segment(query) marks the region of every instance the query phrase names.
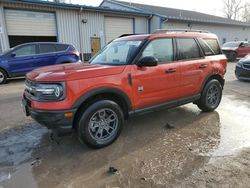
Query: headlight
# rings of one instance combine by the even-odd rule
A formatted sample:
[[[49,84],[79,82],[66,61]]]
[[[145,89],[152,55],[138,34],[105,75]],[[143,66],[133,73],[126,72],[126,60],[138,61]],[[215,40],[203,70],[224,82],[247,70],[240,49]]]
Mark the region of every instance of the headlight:
[[[51,84],[43,83],[45,84],[36,83],[32,82],[31,84],[27,82],[25,82],[25,87],[27,92],[31,94],[33,99],[36,100],[41,101],[46,100],[44,101],[51,100],[57,101],[59,100],[63,100],[65,97],[65,84],[63,83],[55,83]]]
[[[239,62],[235,65],[238,67],[242,68],[242,64],[243,63]]]
[[[59,99],[63,96],[64,90],[62,85],[58,84],[38,84],[34,89],[35,95],[38,99],[51,100],[55,99],[55,100]]]

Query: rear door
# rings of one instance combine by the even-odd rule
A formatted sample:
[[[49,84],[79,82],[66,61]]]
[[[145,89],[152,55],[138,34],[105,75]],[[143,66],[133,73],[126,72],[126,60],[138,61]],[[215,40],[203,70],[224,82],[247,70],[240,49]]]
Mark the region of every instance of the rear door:
[[[160,104],[176,99],[180,98],[180,70],[179,63],[174,61],[175,58],[173,38],[162,38],[160,39],[156,39],[148,43],[146,47],[143,51],[140,59],[147,56],[153,56],[159,60],[158,65],[153,67],[139,67],[133,64],[132,71],[133,88],[135,108],[140,109]]]
[[[37,57],[37,62],[33,64],[33,68],[37,68],[45,66],[54,65],[56,61],[57,57],[56,48],[54,44],[50,44],[43,43],[39,44],[38,45],[38,53],[39,53]]]
[[[33,69],[32,67],[33,63],[36,63],[37,59],[37,46],[34,44],[26,44],[28,45],[23,45],[12,51],[12,54],[15,54],[15,56],[11,56],[8,62],[9,63],[10,71],[12,75],[23,75]]]
[[[176,38],[176,42],[178,51],[178,60],[180,64],[181,76],[181,96],[184,97],[192,96],[198,94],[199,94],[202,83],[204,79],[208,74],[209,64],[209,60],[205,59],[198,45],[198,44],[194,38]]]

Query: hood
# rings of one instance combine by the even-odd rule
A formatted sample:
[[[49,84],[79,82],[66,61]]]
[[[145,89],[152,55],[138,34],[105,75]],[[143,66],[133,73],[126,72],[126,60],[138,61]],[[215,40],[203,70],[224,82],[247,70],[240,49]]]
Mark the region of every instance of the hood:
[[[244,57],[245,58],[240,59],[240,61],[238,62],[243,63],[250,63],[250,54],[249,54]]]
[[[234,51],[238,49],[238,47],[222,47],[222,50],[227,51]]]
[[[111,66],[94,64],[94,65],[83,63],[71,63],[67,64],[59,65],[45,67],[36,69],[33,71],[27,74],[26,77],[27,78],[34,81],[40,82],[44,82],[74,80],[92,78],[111,75],[119,74],[120,73],[124,70],[125,66]]]

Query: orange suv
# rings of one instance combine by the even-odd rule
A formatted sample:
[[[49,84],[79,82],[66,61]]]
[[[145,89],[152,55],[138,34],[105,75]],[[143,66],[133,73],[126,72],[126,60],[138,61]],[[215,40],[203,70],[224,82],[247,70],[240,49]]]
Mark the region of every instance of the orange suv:
[[[226,71],[227,61],[226,57],[222,53],[216,35],[200,31],[168,31],[162,30],[153,34],[128,36],[119,38],[111,42],[90,60],[89,64],[80,63],[59,65],[36,69],[32,72],[26,75],[25,88],[23,99],[23,107],[27,116],[29,115],[39,123],[51,129],[55,129],[61,132],[68,131],[74,129],[77,131],[80,141],[84,141],[88,145],[96,148],[100,148],[110,144],[118,137],[121,131],[125,120],[132,115],[153,111],[157,109],[174,107],[186,104],[192,102],[197,105],[200,109],[207,112],[215,110],[218,106],[221,100],[224,83],[224,75]]]

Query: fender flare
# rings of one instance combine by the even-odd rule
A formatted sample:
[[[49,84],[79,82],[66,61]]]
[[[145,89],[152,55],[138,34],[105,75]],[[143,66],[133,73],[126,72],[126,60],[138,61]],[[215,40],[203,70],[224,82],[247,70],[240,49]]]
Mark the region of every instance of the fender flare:
[[[132,110],[132,104],[130,98],[121,90],[116,88],[110,87],[99,87],[101,88],[94,89],[81,96],[81,97],[76,100],[72,107],[74,110],[74,108],[78,108],[87,100],[91,97],[97,95],[101,94],[110,93],[114,94],[120,97],[125,100],[126,104],[128,108],[128,112]]]
[[[219,74],[211,74],[209,75],[203,80],[201,88],[200,93],[202,92],[205,86],[208,81],[209,80],[211,79],[209,78],[216,77],[220,77],[221,80],[218,81],[221,82],[222,80],[222,89],[224,87],[225,79]]]

